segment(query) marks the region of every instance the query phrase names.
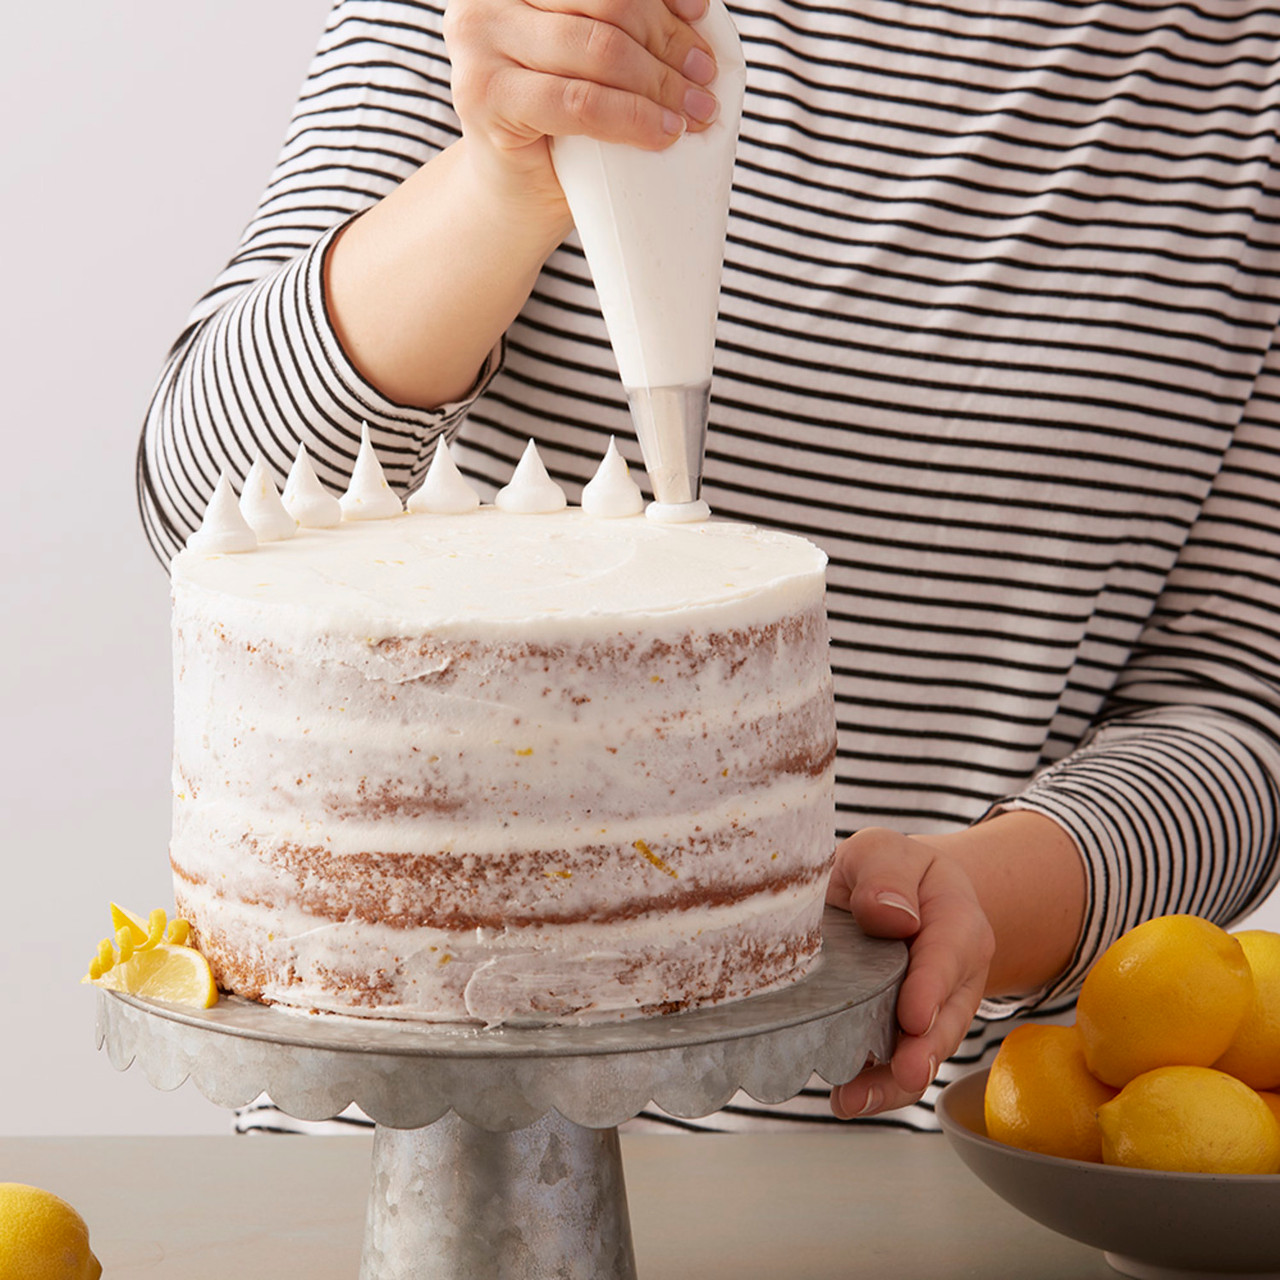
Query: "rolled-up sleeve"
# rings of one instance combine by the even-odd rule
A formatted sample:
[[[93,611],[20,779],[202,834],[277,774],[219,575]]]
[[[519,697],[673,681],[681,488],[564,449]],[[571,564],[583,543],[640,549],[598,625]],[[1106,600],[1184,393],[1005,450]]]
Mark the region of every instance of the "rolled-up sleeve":
[[[997,807],[1037,811],[1056,820],[1073,836],[1083,856],[1088,890],[1086,923],[1071,966],[1052,987],[1019,1000],[988,1002],[983,1012],[996,1017],[1076,990],[1099,953],[1123,932],[1150,916],[1186,911],[1229,924],[1256,907],[1280,880],[1280,357],[1273,345],[1268,364],[1135,651],[1121,672],[1098,724],[1078,750],[1040,772],[1028,788]]]
[[[259,456],[282,484],[300,443],[306,446],[321,480],[340,493],[345,488],[366,422],[389,483],[403,494],[420,481],[438,434],[452,431],[501,363],[501,346],[491,353],[468,396],[457,402],[429,409],[400,405],[381,395],[348,359],[331,322],[325,296],[325,255],[344,226],[458,136],[438,10],[407,6],[388,19],[386,6],[363,0],[338,0],[301,91],[277,165],[231,261],[196,306],[165,362],[153,391],[135,461],[139,509],[150,544],[166,564],[197,525],[223,468],[236,483]]]

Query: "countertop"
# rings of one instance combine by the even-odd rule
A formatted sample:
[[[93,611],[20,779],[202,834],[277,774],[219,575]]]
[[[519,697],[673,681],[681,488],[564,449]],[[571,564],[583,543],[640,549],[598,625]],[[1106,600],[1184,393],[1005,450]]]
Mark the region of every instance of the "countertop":
[[[1116,1280],[1100,1254],[1026,1220],[964,1169],[942,1136],[851,1126],[825,1134],[623,1134],[623,1156],[639,1280],[821,1280],[862,1276],[882,1280]],[[224,1280],[227,1276],[320,1280],[357,1280],[373,1138],[367,1135],[323,1137],[229,1134],[224,1137],[0,1138],[0,1180],[42,1185],[69,1200],[85,1216],[106,1280],[169,1276],[190,1280]]]

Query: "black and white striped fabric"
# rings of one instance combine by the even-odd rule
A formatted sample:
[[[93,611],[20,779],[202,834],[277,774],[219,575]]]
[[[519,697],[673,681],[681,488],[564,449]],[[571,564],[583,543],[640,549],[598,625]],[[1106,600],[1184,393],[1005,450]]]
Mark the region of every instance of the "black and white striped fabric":
[[[871,824],[935,833],[973,822],[999,801],[1051,814],[1076,838],[1087,860],[1090,914],[1073,965],[1051,989],[985,1008],[961,1054],[964,1066],[984,1061],[1016,1012],[1058,1018],[1097,950],[1142,917],[1182,909],[1229,921],[1254,906],[1276,881],[1280,735],[1280,231],[1280,10],[1245,0],[1198,3],[812,3],[750,0],[732,5],[750,65],[724,276],[705,493],[715,511],[804,533],[826,549],[840,730],[838,800],[842,833]],[[232,261],[194,312],[161,374],[138,455],[139,500],[151,545],[166,561],[198,520],[222,465],[241,478],[259,453],[282,481],[300,439],[332,488],[343,488],[366,420],[390,480],[405,493],[421,479],[441,432],[488,496],[507,479],[529,436],[573,498],[613,437],[638,469],[627,411],[588,272],[573,237],[548,261],[533,295],[466,402],[429,413],[386,401],[347,361],[326,318],[322,261],[333,231],[457,137],[439,6],[396,0],[338,0],[307,79],[277,169]],[[779,1108],[743,1104],[697,1127],[830,1119],[822,1088]],[[932,1095],[896,1122],[929,1125]]]

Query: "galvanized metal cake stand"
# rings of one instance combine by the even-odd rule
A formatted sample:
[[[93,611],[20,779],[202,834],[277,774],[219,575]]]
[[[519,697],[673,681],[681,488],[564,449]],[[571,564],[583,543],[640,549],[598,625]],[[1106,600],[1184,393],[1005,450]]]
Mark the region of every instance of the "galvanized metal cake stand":
[[[310,1121],[334,1117],[354,1101],[377,1123],[360,1280],[634,1280],[636,1275],[617,1127],[653,1101],[677,1117],[710,1115],[741,1088],[761,1102],[780,1102],[798,1093],[814,1071],[831,1084],[850,1080],[870,1054],[885,1059],[893,1045],[895,997],[907,963],[903,944],[865,938],[845,913],[826,909],[822,955],[808,976],[790,988],[719,1008],[589,1027],[509,1027],[494,1029],[302,1015],[230,996],[208,1010],[195,1010],[99,990],[97,1039],[118,1071],[137,1061],[154,1087],[172,1090],[189,1078],[210,1101],[234,1109],[266,1093],[284,1113]]]

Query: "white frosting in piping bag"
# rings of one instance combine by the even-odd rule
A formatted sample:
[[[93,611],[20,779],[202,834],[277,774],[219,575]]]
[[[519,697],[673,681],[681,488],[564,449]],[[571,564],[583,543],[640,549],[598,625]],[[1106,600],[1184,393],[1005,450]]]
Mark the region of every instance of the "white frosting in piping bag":
[[[362,428],[361,443],[348,488],[340,501],[343,518],[347,520],[379,520],[402,514],[403,508],[400,500],[389,487],[372,446],[367,423]]]
[[[189,551],[205,554],[239,553],[255,550],[258,544],[257,536],[241,511],[225,470],[222,470],[200,526],[187,540],[186,546]]]
[[[258,542],[279,541],[296,535],[298,523],[285,507],[273,480],[262,458],[258,457],[254,462],[246,478],[239,505],[242,513],[256,535]]]
[[[423,483],[410,497],[407,506],[409,511],[443,514],[460,514],[474,510],[480,505],[479,495],[464,478],[453,459],[447,440],[441,435],[438,439],[433,458]]]
[[[611,437],[608,449],[592,480],[584,487],[582,495],[582,509],[589,516],[608,519],[639,515],[644,509],[644,498],[640,487],[631,479],[627,463],[616,447],[615,440]]]
[[[663,151],[648,151],[578,135],[555,138],[551,148],[553,164],[568,201],[597,292],[622,381],[627,388],[697,385],[711,378],[715,330],[732,175],[746,71],[740,40],[722,0],[713,0],[697,27],[716,53],[717,75],[712,87],[721,111],[709,128],[685,134]]]
[[[718,72],[712,88],[721,110],[709,127],[685,134],[662,151],[649,151],[579,135],[554,138],[551,149],[555,170],[571,210],[626,391],[656,503],[650,517],[661,522],[692,522],[709,518],[709,509],[699,498],[714,357],[715,333],[735,152],[746,74],[741,42],[723,0],[711,0],[697,26],[714,52]]]
[[[531,438],[508,485],[499,491],[495,499],[495,505],[504,511],[522,514],[539,514],[550,513],[564,509],[568,503],[563,490],[549,477],[534,442]]]
[[[339,500],[324,488],[316,475],[304,446],[300,444],[282,495],[283,506],[302,528],[329,528],[337,526],[342,518],[342,509]]]

